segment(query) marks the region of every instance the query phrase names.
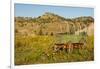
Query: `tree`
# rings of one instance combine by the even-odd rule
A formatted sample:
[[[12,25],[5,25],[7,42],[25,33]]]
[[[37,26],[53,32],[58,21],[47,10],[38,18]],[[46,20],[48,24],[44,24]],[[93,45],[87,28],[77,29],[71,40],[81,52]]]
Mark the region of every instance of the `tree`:
[[[15,29],[15,33],[18,33],[19,32],[18,29]]]
[[[42,29],[39,30],[39,35],[43,35]]]
[[[80,35],[85,36],[87,35],[87,32],[83,31],[85,32],[81,32]]]
[[[53,36],[53,32],[51,32],[51,36]]]
[[[70,26],[70,34],[74,34],[75,30],[72,24]]]
[[[48,35],[48,32],[46,32],[46,35]]]

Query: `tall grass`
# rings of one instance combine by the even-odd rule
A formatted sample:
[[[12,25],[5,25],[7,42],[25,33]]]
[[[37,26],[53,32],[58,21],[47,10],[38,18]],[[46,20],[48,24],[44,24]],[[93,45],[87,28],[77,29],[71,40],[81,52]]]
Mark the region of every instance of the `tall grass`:
[[[15,64],[17,65],[32,64],[50,63],[68,62],[84,61],[89,61],[94,60],[94,55],[93,51],[94,47],[94,40],[93,36],[88,36],[87,39],[87,45],[85,49],[81,50],[75,50],[71,53],[68,53],[64,51],[61,51],[57,53],[54,53],[52,48],[54,45],[54,43],[62,42],[66,42],[70,40],[74,42],[78,42],[82,37],[82,36],[69,35],[59,36],[34,36],[35,37],[29,36],[21,36],[17,35],[19,36],[16,35],[15,40]]]

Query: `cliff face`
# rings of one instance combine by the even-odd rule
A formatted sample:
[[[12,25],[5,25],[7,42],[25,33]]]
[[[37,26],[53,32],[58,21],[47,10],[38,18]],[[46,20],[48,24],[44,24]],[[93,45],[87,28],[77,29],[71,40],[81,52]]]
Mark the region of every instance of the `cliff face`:
[[[74,34],[79,35],[79,31],[80,32],[88,31],[86,33],[90,35],[92,33],[90,33],[91,31],[89,30],[93,30],[94,20],[93,18],[89,16],[87,17],[80,17],[69,19],[70,18],[65,18],[61,16],[57,15],[53,13],[46,12],[45,14],[36,18],[28,17],[15,17],[15,22],[16,28],[14,29],[18,31],[15,33],[19,33],[34,34],[41,34],[45,35],[56,34],[60,34],[58,33],[63,34],[63,33],[68,34]],[[88,29],[88,30],[86,29],[87,27]],[[28,30],[25,30],[26,29]],[[85,31],[82,31],[83,30]]]
[[[83,32],[87,33],[87,35],[93,35],[94,33],[94,23],[92,23],[87,27],[86,27],[83,29],[79,30],[75,32],[75,35],[78,35]]]

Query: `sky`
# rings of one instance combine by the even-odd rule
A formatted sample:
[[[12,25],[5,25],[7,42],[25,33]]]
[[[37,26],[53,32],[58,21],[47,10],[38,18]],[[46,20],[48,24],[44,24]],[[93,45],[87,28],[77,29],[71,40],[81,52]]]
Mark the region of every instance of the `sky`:
[[[84,16],[90,16],[94,17],[94,9],[93,8],[79,7],[75,7],[61,6],[57,6],[43,5],[28,4],[20,4],[16,3],[14,9],[15,13],[15,17],[19,16],[24,17],[37,17],[42,15],[46,12],[49,12],[54,13],[66,18],[70,18]]]

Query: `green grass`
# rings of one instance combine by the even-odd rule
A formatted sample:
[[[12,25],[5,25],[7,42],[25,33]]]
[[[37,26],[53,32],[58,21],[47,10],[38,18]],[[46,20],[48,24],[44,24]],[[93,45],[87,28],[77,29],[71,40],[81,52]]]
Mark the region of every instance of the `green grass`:
[[[62,51],[58,53],[53,53],[53,49],[52,48],[54,45],[54,43],[64,43],[70,40],[70,41],[74,42],[78,42],[83,36],[70,35],[56,36],[33,36],[35,37],[29,36],[22,36],[16,35],[15,40],[15,64],[18,65],[32,64],[51,63],[67,62],[85,61],[89,61],[94,60],[94,51],[93,53],[94,45],[94,37],[92,36],[90,36],[86,38],[88,42],[88,43],[85,49],[81,50],[75,50],[71,53],[67,53],[63,51]]]

